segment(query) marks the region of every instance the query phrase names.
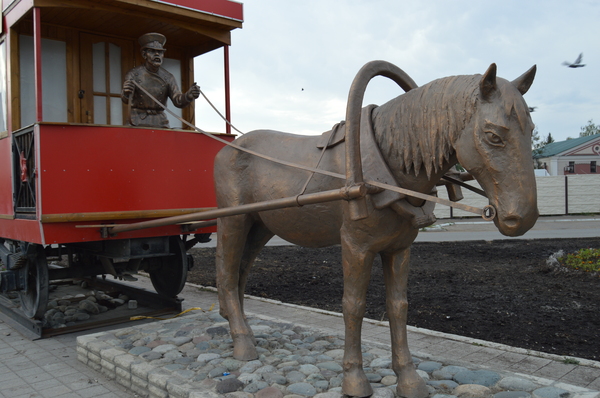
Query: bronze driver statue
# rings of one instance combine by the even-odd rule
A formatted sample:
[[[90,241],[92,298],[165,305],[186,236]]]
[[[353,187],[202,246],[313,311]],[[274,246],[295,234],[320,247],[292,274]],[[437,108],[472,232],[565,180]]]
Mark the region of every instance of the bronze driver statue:
[[[122,101],[129,105],[129,126],[169,128],[169,122],[162,107],[139,89],[134,82],[146,90],[161,103],[166,106],[168,97],[177,108],[184,108],[194,101],[200,95],[200,88],[194,84],[185,94],[181,92],[173,75],[161,67],[164,58],[166,37],[158,33],[148,33],[141,36],[138,41],[140,45],[144,64],[132,69],[126,74],[121,95]]]

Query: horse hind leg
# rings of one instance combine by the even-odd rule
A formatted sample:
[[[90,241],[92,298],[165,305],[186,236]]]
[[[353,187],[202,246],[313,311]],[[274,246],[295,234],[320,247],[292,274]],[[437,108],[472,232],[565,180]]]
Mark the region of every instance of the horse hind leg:
[[[407,285],[409,265],[410,249],[405,250],[391,254],[381,254],[386,288],[386,307],[389,319],[392,348],[392,367],[397,376],[397,396],[407,398],[424,398],[430,396],[424,380],[417,374],[408,346],[406,325],[408,308],[407,293]]]
[[[265,225],[259,222],[253,223],[253,225],[248,235],[240,266],[239,281],[238,285],[239,299],[243,313],[244,301],[244,297],[248,276],[257,256],[268,242],[274,235]]]
[[[240,264],[238,287],[239,301],[244,321],[248,329],[251,330],[244,312],[244,297],[248,276],[256,258],[262,249],[274,235],[261,223],[255,223],[252,227],[247,237],[247,239]],[[256,345],[256,341],[252,333],[251,338],[253,345]]]
[[[248,215],[235,216],[218,219],[216,260],[217,282],[220,310],[221,315],[229,321],[230,331],[234,346],[233,354],[235,359],[242,360],[252,360],[258,358],[258,354],[255,345],[252,331],[246,322],[240,297],[243,297],[243,292],[240,293],[240,281],[243,277],[242,267],[245,248],[249,233],[253,222]]]

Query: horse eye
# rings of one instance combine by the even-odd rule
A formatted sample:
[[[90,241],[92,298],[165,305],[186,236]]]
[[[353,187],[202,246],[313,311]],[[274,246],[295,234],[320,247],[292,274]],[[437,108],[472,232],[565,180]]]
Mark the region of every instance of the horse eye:
[[[494,133],[487,131],[489,132],[485,132],[487,140],[492,144],[495,145],[502,145],[503,143],[503,141],[501,137]]]

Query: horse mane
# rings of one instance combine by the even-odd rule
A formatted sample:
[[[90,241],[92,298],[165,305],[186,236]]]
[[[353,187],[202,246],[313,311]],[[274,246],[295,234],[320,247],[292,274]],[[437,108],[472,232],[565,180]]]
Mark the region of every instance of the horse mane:
[[[454,154],[454,144],[477,110],[479,83],[482,75],[469,75],[467,76],[453,76],[435,80],[421,87],[412,90],[374,109],[372,118],[375,137],[384,158],[393,160],[400,170],[407,174],[412,171],[416,176],[424,165],[428,177],[442,168],[444,163]]]

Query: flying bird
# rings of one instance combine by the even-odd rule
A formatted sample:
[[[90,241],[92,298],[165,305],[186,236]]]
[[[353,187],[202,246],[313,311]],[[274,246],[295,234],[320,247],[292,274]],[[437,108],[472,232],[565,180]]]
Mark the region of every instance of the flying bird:
[[[575,68],[584,67],[585,65],[586,64],[581,64],[583,53],[581,53],[577,58],[574,63],[571,63],[567,61],[563,62],[563,65],[567,66],[571,68]]]
[[[530,113],[533,112],[534,112],[537,107],[528,107]]]

